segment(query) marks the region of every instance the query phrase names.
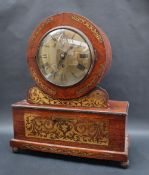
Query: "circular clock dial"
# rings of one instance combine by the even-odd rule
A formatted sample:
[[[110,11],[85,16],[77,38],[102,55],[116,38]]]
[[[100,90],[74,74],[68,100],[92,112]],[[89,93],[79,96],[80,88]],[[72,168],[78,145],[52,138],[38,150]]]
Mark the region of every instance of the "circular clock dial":
[[[63,87],[71,86],[76,84],[86,77],[93,65],[94,58],[93,49],[91,44],[87,37],[81,32],[75,29],[67,27],[63,27],[59,28],[55,28],[54,30],[47,32],[47,33],[42,39],[40,43],[39,52],[38,50],[37,60],[38,66],[42,74],[47,81],[55,85],[60,86],[65,86]]]

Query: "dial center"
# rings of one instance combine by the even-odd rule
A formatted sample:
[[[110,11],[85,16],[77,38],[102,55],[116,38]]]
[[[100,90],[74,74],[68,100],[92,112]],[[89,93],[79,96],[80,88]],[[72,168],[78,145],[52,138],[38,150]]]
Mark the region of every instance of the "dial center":
[[[61,53],[60,56],[62,59],[66,56],[65,55],[64,53]]]

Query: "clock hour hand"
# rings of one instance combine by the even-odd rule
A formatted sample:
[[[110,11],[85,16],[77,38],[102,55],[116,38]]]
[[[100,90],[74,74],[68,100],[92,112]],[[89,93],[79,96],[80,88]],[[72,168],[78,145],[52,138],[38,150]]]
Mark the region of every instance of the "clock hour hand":
[[[58,67],[61,67],[62,66],[64,61],[67,54],[66,52],[62,52],[60,55],[60,60],[58,64]]]
[[[72,48],[73,50],[73,46],[70,46],[67,50],[67,51],[61,53],[60,56],[60,60],[58,65],[61,66],[63,62],[68,54],[68,53]]]

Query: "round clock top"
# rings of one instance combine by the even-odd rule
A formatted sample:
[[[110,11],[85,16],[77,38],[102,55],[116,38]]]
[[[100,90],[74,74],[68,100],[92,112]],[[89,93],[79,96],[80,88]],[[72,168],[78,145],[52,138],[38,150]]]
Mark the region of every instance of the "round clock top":
[[[69,13],[63,13],[48,17],[46,20],[45,20],[36,28],[31,37],[29,43],[27,56],[29,68],[32,76],[36,83],[38,87],[51,97],[55,98],[68,99],[80,97],[86,94],[94,88],[98,82],[100,82],[106,72],[110,66],[111,58],[111,48],[108,39],[101,29],[88,20],[88,19],[77,14]]]

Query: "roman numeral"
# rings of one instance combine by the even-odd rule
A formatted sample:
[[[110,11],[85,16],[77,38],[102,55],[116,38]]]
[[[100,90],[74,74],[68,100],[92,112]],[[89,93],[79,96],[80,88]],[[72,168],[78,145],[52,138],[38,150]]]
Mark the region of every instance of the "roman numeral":
[[[77,68],[83,71],[85,68],[85,66],[79,63],[77,66]]]
[[[80,54],[80,58],[87,58],[88,56],[88,54]]]
[[[46,59],[44,58],[48,58],[48,55],[47,54],[44,54],[40,55],[40,57]]]

